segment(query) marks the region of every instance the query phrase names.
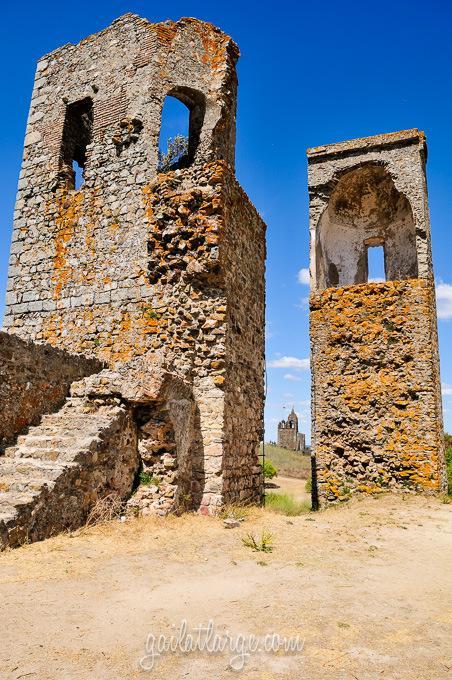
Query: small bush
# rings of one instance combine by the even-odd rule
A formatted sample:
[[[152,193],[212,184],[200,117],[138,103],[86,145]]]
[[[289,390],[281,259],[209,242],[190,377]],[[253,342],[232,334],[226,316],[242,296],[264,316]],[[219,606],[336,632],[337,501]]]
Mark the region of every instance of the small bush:
[[[144,471],[140,472],[139,479],[141,484],[145,486],[155,485],[155,486],[159,487],[160,483],[160,479],[158,477],[154,477],[149,471]]]
[[[158,164],[157,168],[158,172],[168,172],[176,169],[179,165],[183,164],[184,160],[188,159],[188,152],[189,140],[187,136],[181,135],[177,135],[173,138],[169,138],[167,142],[167,151],[166,153],[159,151],[158,154]]]
[[[278,471],[270,461],[267,460],[263,463],[262,468],[263,466],[263,471],[264,479],[273,479],[278,473]]]
[[[448,485],[448,495],[452,497],[452,447],[446,450],[446,465]]]
[[[288,516],[296,516],[311,511],[310,503],[305,501],[297,501],[290,494],[284,493],[280,494],[274,493],[268,493],[265,498],[265,505],[274,512]]]
[[[311,477],[306,481],[305,485],[305,489],[307,493],[312,493],[312,477]]]
[[[263,552],[272,552],[273,548],[272,542],[273,540],[273,536],[269,531],[264,530],[261,535],[260,539],[257,539],[252,533],[248,533],[245,537],[242,537],[242,542],[244,546],[250,548],[254,551]]]

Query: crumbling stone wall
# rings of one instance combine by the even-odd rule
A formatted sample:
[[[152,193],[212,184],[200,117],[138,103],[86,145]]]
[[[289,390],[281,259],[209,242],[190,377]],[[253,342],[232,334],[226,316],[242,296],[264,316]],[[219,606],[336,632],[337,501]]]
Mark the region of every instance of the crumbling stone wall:
[[[445,488],[445,469],[436,316],[425,172],[426,148],[424,135],[416,130],[401,132],[312,149],[308,152],[311,232],[311,289],[310,306],[312,383],[312,424],[319,499],[323,503],[347,498],[355,491],[377,493],[385,490],[440,491]],[[378,243],[385,248],[386,282],[368,282],[367,249]]]
[[[15,437],[28,427],[37,423],[42,415],[57,410],[64,402],[69,393],[71,382],[101,370],[102,365],[99,361],[69,354],[65,351],[56,349],[48,345],[37,345],[31,342],[22,340],[15,336],[0,331],[0,454],[14,441]]]
[[[141,462],[140,471],[146,479],[128,503],[129,507],[144,514],[154,513],[164,515],[170,512],[179,512],[189,509],[201,509],[205,500],[205,460],[199,410],[193,394],[192,385],[175,374],[167,364],[164,352],[157,352],[151,356],[147,355],[112,369],[108,368],[71,386],[71,395],[84,403],[95,404],[114,399],[131,414],[136,425],[138,454]]]
[[[257,447],[262,430],[265,226],[234,178],[234,154],[238,48],[228,36],[209,24],[192,19],[154,24],[129,13],[114,22],[109,28],[74,45],[67,45],[39,60],[27,129],[24,157],[18,190],[9,273],[5,327],[22,337],[98,358],[114,366],[162,350],[179,378],[190,383],[199,413],[205,476],[201,509],[209,513],[225,500],[256,499],[259,495]],[[188,167],[157,175],[158,140],[164,96],[172,94],[190,107],[190,131]],[[84,167],[84,184],[76,191],[71,160]]]

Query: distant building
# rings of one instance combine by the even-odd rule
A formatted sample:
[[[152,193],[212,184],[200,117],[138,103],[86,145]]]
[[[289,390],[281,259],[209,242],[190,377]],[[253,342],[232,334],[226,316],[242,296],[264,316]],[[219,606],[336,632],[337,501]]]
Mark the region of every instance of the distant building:
[[[278,446],[293,451],[305,452],[305,434],[298,431],[298,418],[293,408],[292,409],[287,419],[280,421],[278,425]]]

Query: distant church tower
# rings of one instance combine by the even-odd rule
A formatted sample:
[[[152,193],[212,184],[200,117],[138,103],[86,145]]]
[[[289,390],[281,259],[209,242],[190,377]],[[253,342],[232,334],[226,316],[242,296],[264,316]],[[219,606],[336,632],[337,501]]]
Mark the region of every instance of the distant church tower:
[[[282,420],[278,425],[278,446],[294,451],[305,452],[305,434],[298,432],[298,418],[293,407],[287,419],[288,420]]]

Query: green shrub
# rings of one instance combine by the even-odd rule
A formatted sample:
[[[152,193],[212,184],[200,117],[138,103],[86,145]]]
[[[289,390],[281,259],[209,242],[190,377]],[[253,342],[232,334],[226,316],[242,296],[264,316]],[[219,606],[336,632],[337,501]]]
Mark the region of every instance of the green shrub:
[[[278,473],[278,471],[270,461],[267,460],[263,463],[262,468],[263,466],[263,471],[264,479],[273,479]]]
[[[140,472],[139,479],[141,484],[145,486],[155,485],[155,486],[159,487],[160,483],[160,479],[158,477],[154,477],[149,471],[144,471]]]
[[[296,516],[310,511],[311,507],[310,503],[306,501],[297,501],[290,494],[284,493],[279,494],[277,493],[270,493],[265,495],[265,506],[278,514],[282,514],[288,516]]]
[[[305,485],[305,489],[307,493],[312,493],[312,477],[311,477],[306,481]]]
[[[446,449],[446,468],[447,472],[448,490],[448,495],[452,496],[452,447]]]
[[[157,172],[168,172],[175,169],[183,162],[188,160],[188,152],[189,140],[187,136],[181,135],[176,135],[176,136],[167,140],[167,149],[166,153],[159,151],[158,154],[158,161]]]

